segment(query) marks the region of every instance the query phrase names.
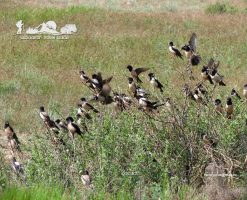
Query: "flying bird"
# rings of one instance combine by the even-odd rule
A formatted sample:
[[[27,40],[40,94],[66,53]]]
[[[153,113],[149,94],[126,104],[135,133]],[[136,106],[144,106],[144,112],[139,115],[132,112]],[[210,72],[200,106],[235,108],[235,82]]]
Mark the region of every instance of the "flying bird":
[[[192,66],[198,65],[200,63],[201,59],[200,55],[196,54],[197,40],[197,36],[194,32],[191,36],[189,42],[188,40],[188,44],[186,44],[180,49],[184,51],[186,58],[188,58]]]
[[[140,74],[150,69],[148,68],[138,68],[134,69],[131,65],[128,65],[127,68],[131,74],[132,78],[136,81],[142,83],[142,82],[139,77]]]

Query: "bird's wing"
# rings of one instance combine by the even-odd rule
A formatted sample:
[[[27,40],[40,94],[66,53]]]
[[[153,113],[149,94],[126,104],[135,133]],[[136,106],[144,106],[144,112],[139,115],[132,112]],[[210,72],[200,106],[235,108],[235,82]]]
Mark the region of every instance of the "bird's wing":
[[[148,68],[136,68],[135,71],[137,74],[138,75],[141,73],[146,71],[150,69]]]
[[[156,79],[158,86],[159,87],[161,88],[164,87],[160,82]]]
[[[103,81],[103,85],[110,82],[112,80],[113,76],[112,76],[108,78],[103,80],[102,83]]]
[[[211,57],[207,65],[207,68],[211,70],[214,68],[214,59],[212,58]]]
[[[194,52],[196,52],[197,42],[197,36],[194,32],[190,38],[189,42],[188,42],[191,48]]]

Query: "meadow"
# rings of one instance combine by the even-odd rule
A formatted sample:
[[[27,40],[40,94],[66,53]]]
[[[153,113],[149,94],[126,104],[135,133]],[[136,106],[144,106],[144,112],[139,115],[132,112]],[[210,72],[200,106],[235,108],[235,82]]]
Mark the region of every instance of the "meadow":
[[[212,86],[205,84],[213,99],[219,98],[225,103],[233,87],[242,94],[243,85],[247,83],[246,59],[247,45],[246,33],[247,29],[247,2],[237,0],[218,5],[213,1],[200,1],[197,6],[193,1],[178,1],[172,4],[158,3],[150,7],[147,1],[134,2],[131,8],[117,1],[109,6],[107,1],[95,7],[92,1],[82,1],[82,6],[71,3],[69,7],[49,1],[44,3],[24,1],[0,1],[0,38],[1,43],[0,54],[0,125],[8,120],[20,139],[23,153],[18,158],[24,166],[27,180],[25,184],[9,167],[7,139],[3,129],[0,133],[0,199],[153,199],[234,199],[233,196],[244,199],[247,181],[246,168],[244,162],[247,152],[247,127],[245,123],[247,116],[247,104],[234,99],[235,110],[233,120],[215,114],[213,102],[202,108],[185,98],[181,89],[186,82],[193,88],[199,82],[202,65],[206,65],[211,57],[220,62],[219,70],[225,77],[226,87],[219,87],[213,92]],[[129,71],[125,68],[128,64],[150,68],[164,85],[164,94],[154,91],[148,82],[146,73],[140,76],[143,81],[142,86],[152,94],[152,98],[163,102],[166,97],[170,97],[179,109],[171,113],[162,107],[157,115],[148,115],[135,108],[115,115],[112,105],[103,106],[98,103],[93,103],[100,111],[100,115],[93,115],[93,121],[87,121],[88,130],[83,139],[77,137],[74,143],[68,138],[68,134],[62,132],[61,136],[68,144],[69,154],[63,147],[52,144],[50,140],[51,136],[44,126],[38,115],[40,105],[44,106],[53,119],[76,115],[78,100],[82,97],[91,98],[92,92],[80,82],[79,72],[82,68],[89,76],[95,72],[102,72],[103,77],[114,76],[111,82],[112,90],[128,94],[128,81]],[[78,32],[67,40],[20,40],[16,33],[15,23],[22,18],[25,27],[34,27],[43,22],[54,20],[59,27],[69,23],[77,24]],[[198,37],[198,52],[202,58],[201,64],[193,68],[194,80],[190,80],[185,69],[186,61],[172,58],[168,50],[168,42],[173,41],[179,48],[187,42],[194,31]],[[237,174],[230,179],[226,177],[227,184],[217,185],[216,180],[213,184],[205,185],[204,168],[212,161],[225,168],[228,174]],[[201,139],[203,133],[219,140],[217,148],[210,153],[206,151]],[[84,188],[80,180],[80,171],[89,170],[93,180],[94,190]],[[176,117],[177,122],[170,124],[170,117]],[[218,194],[212,194],[217,188]],[[31,197],[35,193],[38,197]],[[46,3],[51,7],[45,7]],[[52,192],[49,188],[55,188]]]

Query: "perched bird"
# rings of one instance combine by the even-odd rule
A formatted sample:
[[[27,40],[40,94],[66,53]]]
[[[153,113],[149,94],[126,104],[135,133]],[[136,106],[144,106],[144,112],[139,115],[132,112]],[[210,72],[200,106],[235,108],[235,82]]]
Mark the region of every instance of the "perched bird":
[[[150,95],[147,91],[142,88],[138,86],[137,85],[136,90],[135,95],[136,93],[135,97],[136,96],[146,97]]]
[[[83,131],[84,129],[87,133],[88,129],[85,123],[82,119],[82,116],[79,114],[76,115],[77,123],[78,125],[83,128]]]
[[[90,187],[92,183],[91,182],[91,178],[88,171],[86,170],[85,170],[82,175],[81,178],[81,180],[84,186]]]
[[[210,76],[213,81],[216,87],[216,84],[219,84],[221,86],[226,86],[226,85],[223,81],[224,77],[219,74],[216,69],[213,69],[210,75]]]
[[[202,139],[202,140],[205,146],[205,148],[213,147],[213,148],[217,147],[217,143],[219,143],[217,141],[212,139],[207,136],[208,135],[204,133],[201,135]]]
[[[196,100],[193,93],[190,88],[188,84],[184,84],[183,88],[182,89],[183,93],[184,92],[185,97],[188,97],[192,100],[196,101]]]
[[[83,116],[87,119],[91,120],[92,118],[89,114],[89,113],[84,111],[81,104],[78,104],[78,109],[77,114],[81,116]]]
[[[214,103],[215,107],[215,109],[216,113],[221,114],[223,113],[223,107],[220,99],[216,99]]]
[[[79,100],[81,100],[81,105],[80,103],[82,110],[83,108],[83,111],[87,112],[91,110],[96,113],[100,112],[92,106],[92,105],[88,103],[84,97],[83,97]]]
[[[154,73],[150,73],[148,74],[149,80],[151,84],[154,88],[158,88],[162,94],[163,92],[163,86],[158,80],[155,76]]]
[[[90,79],[85,73],[82,69],[80,72],[80,77],[83,82],[86,83],[90,81]]]
[[[13,129],[10,125],[9,122],[6,121],[4,125],[4,130],[7,135],[8,140],[8,144],[12,150],[16,150],[20,152],[21,152],[20,145],[19,147],[20,143],[20,142],[16,134]]]
[[[190,62],[191,65],[194,66],[199,64],[201,60],[201,59],[200,55],[197,55],[196,53],[197,39],[197,35],[194,33],[193,33],[189,40],[188,44],[185,45],[180,49],[184,51],[186,58],[188,58]]]
[[[225,110],[226,109],[227,118],[230,119],[232,118],[233,110],[233,103],[231,98],[229,96],[227,99],[226,106]]]
[[[159,103],[158,101],[152,102],[147,99],[147,98],[140,96],[138,96],[136,97],[140,106],[140,108],[142,108],[146,111],[151,111],[155,110],[159,107],[165,104],[157,104]]]
[[[170,42],[169,45],[169,50],[172,54],[173,55],[182,59],[183,59],[182,55],[178,49],[177,49],[173,43],[174,42]]]
[[[207,66],[203,66],[202,70],[201,71],[201,76],[203,80],[203,81],[207,81],[207,80],[211,83],[209,84],[213,84],[213,82],[210,75],[209,75]]]
[[[70,133],[72,138],[74,139],[75,134],[77,134],[81,136],[82,138],[83,132],[81,132],[80,128],[75,124],[73,118],[69,116],[69,117],[66,118],[67,126],[68,129]]]
[[[247,101],[247,84],[245,84],[243,88],[243,95],[246,99]]]
[[[41,106],[39,110],[40,110],[40,113],[39,114],[41,118],[44,122],[48,120],[50,120],[50,118],[48,114],[47,115],[47,111],[46,113],[45,110],[43,106]]]
[[[203,99],[199,94],[198,90],[195,90],[193,94],[193,96],[196,102],[200,104],[205,104],[203,105],[207,104],[203,101]]]
[[[58,133],[60,129],[59,128],[55,122],[53,120],[49,119],[50,120],[46,120],[45,123],[45,124],[49,130],[53,131],[54,133]]]
[[[67,124],[59,119],[55,120],[56,125],[60,128],[58,129],[64,130],[68,130],[67,125]]]
[[[238,97],[236,98],[241,99],[240,95],[239,95],[235,89],[233,88],[231,91],[231,96],[234,97]]]
[[[24,172],[22,165],[18,162],[17,161],[15,157],[12,157],[11,164],[11,166],[15,173],[20,174],[20,173],[23,174]]]
[[[128,86],[130,91],[131,91],[134,95],[136,91],[136,87],[137,87],[135,82],[134,82],[133,78],[129,77],[128,80]]]
[[[128,65],[127,68],[130,72],[133,79],[137,81],[138,82],[142,83],[142,82],[139,77],[139,76],[141,73],[146,71],[150,69],[146,68],[138,68],[134,69],[131,65]]]
[[[114,101],[113,104],[116,112],[122,112],[125,108],[123,101],[120,95],[116,93],[114,93],[113,100]]]

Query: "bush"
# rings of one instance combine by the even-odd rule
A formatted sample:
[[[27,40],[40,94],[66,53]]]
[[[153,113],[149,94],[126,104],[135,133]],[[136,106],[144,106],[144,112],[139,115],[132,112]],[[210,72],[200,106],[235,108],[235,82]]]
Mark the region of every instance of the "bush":
[[[238,10],[237,8],[224,3],[221,3],[217,2],[217,3],[209,5],[206,9],[206,13],[213,14],[217,14],[228,13],[233,14],[237,12]]]

